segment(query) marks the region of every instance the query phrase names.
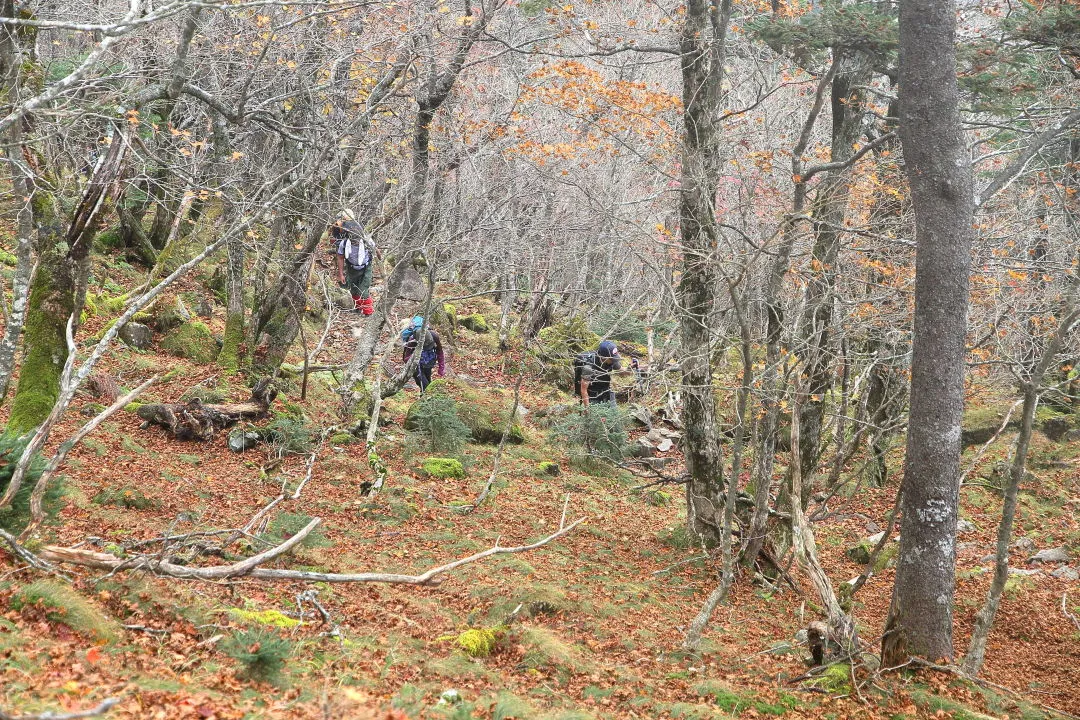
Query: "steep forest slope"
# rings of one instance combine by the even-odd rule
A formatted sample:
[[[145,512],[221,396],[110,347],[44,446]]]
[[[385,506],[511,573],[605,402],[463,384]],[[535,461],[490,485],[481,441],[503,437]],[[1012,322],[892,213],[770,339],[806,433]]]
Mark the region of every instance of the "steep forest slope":
[[[436,452],[425,433],[404,429],[419,394],[412,385],[386,400],[377,450],[388,471],[381,493],[364,496],[373,476],[363,438],[327,427],[340,424],[334,372],[311,373],[303,400],[300,377],[282,378],[268,417],[241,426],[275,430],[273,438],[241,452],[229,451],[227,430],[206,441],[176,440],[159,426],[144,427],[136,406],[119,412],[73,450],[66,464],[62,506],[44,533],[48,543],[122,556],[154,548],[183,566],[223,566],[291,537],[316,516],[323,521],[299,546],[265,566],[331,573],[418,573],[488,548],[526,545],[551,534],[564,522],[585,518],[573,531],[529,552],[494,556],[457,569],[430,585],[304,583],[239,577],[209,581],[154,577],[152,573],[59,566],[62,576],[30,567],[4,549],[0,587],[1,706],[11,714],[91,708],[108,697],[119,698],[109,717],[192,717],[715,718],[726,717],[1055,717],[1042,704],[1077,713],[1077,583],[1053,564],[1023,563],[1040,548],[1078,548],[1076,443],[1037,438],[1032,461],[1038,480],[1022,498],[1019,525],[1029,545],[1019,544],[1013,559],[1022,572],[1011,580],[991,640],[983,687],[961,682],[947,673],[873,674],[848,666],[806,678],[808,656],[803,629],[817,614],[816,597],[796,567],[772,582],[744,569],[727,604],[718,609],[699,653],[681,651],[685,629],[715,582],[718,558],[689,542],[680,486],[656,485],[606,461],[587,459],[560,431],[578,411],[567,394],[542,378],[544,367],[531,355],[499,353],[494,333],[470,330],[442,315],[450,375],[428,394],[453,400],[458,417],[485,418],[497,439]],[[194,339],[168,352],[170,330],[143,351],[120,346],[101,369],[125,390],[158,373],[162,378],[139,402],[242,401],[251,393],[243,378],[195,358]],[[958,636],[964,637],[988,582],[987,564],[1000,502],[993,489],[994,468],[1008,454],[1008,429],[978,458],[963,492]],[[837,584],[860,573],[858,546],[885,525],[896,488],[858,485],[810,505],[824,566]],[[887,607],[893,570],[883,566],[854,597],[852,607],[863,638],[875,647]],[[313,307],[308,321],[315,334],[332,312],[324,366],[343,362],[364,316]],[[223,329],[222,309],[208,287],[193,279],[159,304],[170,310],[177,299],[208,312],[179,327],[203,323],[211,339]],[[1000,425],[1001,388],[971,387],[971,422],[980,427]],[[139,275],[116,257],[104,256],[94,268],[94,292],[123,289]],[[490,478],[516,384],[520,389],[519,437],[503,446],[489,499],[468,511]],[[483,296],[454,301],[457,319],[476,314],[490,327],[498,323],[498,306]],[[107,399],[82,393],[55,438],[65,438]],[[675,478],[680,461],[676,444],[653,463]],[[103,310],[86,318],[86,336],[98,333],[110,317]],[[447,284],[438,290],[446,299],[471,293]],[[429,463],[429,457],[450,454],[462,463]],[[656,395],[634,399],[637,406],[656,407]],[[285,497],[256,523],[258,513],[282,493]],[[647,431],[628,420],[633,439]]]

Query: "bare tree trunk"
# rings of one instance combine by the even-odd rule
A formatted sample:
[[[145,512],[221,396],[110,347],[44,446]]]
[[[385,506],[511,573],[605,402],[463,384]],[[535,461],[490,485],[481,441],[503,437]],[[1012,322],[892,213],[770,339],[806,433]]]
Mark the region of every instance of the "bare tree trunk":
[[[916,217],[916,282],[909,422],[902,491],[900,551],[890,610],[882,640],[882,666],[897,667],[913,656],[934,660],[953,657],[953,599],[955,591],[955,547],[971,242],[974,205],[969,154],[959,119],[955,45],[955,3],[926,0],[905,0],[900,5],[900,132]]]
[[[742,361],[741,378],[736,399],[736,425],[734,432],[731,467],[727,482],[724,504],[723,521],[721,531],[721,563],[720,582],[692,622],[683,646],[691,650],[697,649],[712,614],[720,603],[724,602],[734,583],[736,563],[732,535],[736,519],[735,512],[739,477],[742,465],[742,455],[747,435],[749,401],[753,376],[752,341],[751,331],[744,301],[728,278],[728,288],[738,319],[740,330],[740,356]]]
[[[1022,382],[1023,402],[1021,423],[1008,478],[1005,485],[1002,515],[997,534],[994,576],[985,603],[976,617],[975,626],[962,667],[971,675],[977,675],[981,669],[985,657],[986,645],[1008,577],[1008,552],[1016,510],[1018,489],[1026,473],[1026,461],[1034,426],[1036,409],[1038,405],[1041,385],[1049,368],[1063,347],[1066,336],[1080,317],[1080,310],[1075,307],[1075,295],[1071,294],[1063,316],[1054,333],[1048,340],[1042,356],[1026,381]]]
[[[803,434],[800,461],[802,475],[809,478],[821,452],[821,438],[826,396],[832,386],[835,358],[829,348],[831,344],[835,283],[838,272],[837,264],[850,191],[850,162],[855,154],[855,143],[861,135],[865,101],[863,87],[868,84],[871,74],[868,60],[858,54],[840,51],[831,88],[832,130],[830,162],[843,165],[828,172],[818,188],[812,211],[815,238],[806,295],[802,343],[806,346],[797,351],[806,358],[807,396],[802,399],[801,430]]]
[[[799,462],[801,438],[801,415],[795,407],[793,414],[791,437],[791,473],[790,506],[793,547],[797,560],[810,579],[825,609],[831,638],[840,644],[845,654],[852,656],[856,655],[858,644],[857,631],[850,617],[841,607],[830,580],[821,565],[816,552],[816,542],[812,528],[805,515],[802,499],[803,489],[803,478]]]
[[[509,270],[503,275],[502,286],[502,295],[500,303],[499,342],[500,351],[504,353],[508,351],[510,347],[511,311],[517,295],[513,270]]]
[[[343,384],[344,404],[347,415],[351,412],[353,388],[362,378],[375,356],[377,342],[394,307],[406,273],[422,250],[426,236],[432,225],[426,215],[426,199],[431,169],[430,160],[431,126],[437,112],[449,96],[459,76],[469,52],[476,40],[486,29],[491,19],[491,10],[475,18],[471,7],[466,3],[465,16],[469,21],[458,38],[455,52],[447,66],[441,70],[436,66],[431,36],[426,37],[429,66],[425,75],[418,84],[415,99],[419,108],[413,125],[411,181],[406,200],[402,257],[390,273],[383,296],[375,305],[375,312],[367,321],[353,357],[346,370]]]
[[[17,234],[16,249],[17,266],[12,281],[12,306],[5,319],[4,337],[0,342],[0,403],[6,398],[15,364],[16,352],[23,327],[36,268],[33,250],[33,218],[29,202],[23,202],[17,211],[16,230]],[[31,192],[26,179],[18,169],[16,159],[11,156],[17,152],[18,140],[13,138],[7,149],[14,193],[15,197],[29,198]]]
[[[680,198],[681,253],[682,277],[678,286],[679,322],[684,354],[682,364],[683,422],[685,430],[683,445],[687,473],[686,496],[688,530],[704,542],[716,544],[722,540],[721,512],[724,504],[722,455],[716,427],[716,400],[712,380],[711,347],[716,281],[715,248],[719,238],[715,214],[718,177],[719,122],[717,115],[723,77],[726,37],[732,2],[725,0],[717,7],[702,0],[689,0],[680,37],[684,128]]]
[[[770,493],[773,477],[782,398],[787,380],[783,371],[782,343],[784,330],[783,281],[789,269],[791,256],[797,235],[797,219],[803,212],[806,203],[807,183],[803,175],[802,157],[810,140],[812,131],[823,106],[825,92],[835,72],[835,64],[818,83],[814,100],[792,153],[792,175],[795,180],[791,214],[784,219],[780,232],[781,242],[769,272],[764,300],[766,315],[766,353],[762,400],[763,419],[760,424],[754,482],[754,511],[746,547],[743,553],[743,563],[752,568],[764,546],[769,511]]]
[[[36,268],[33,255],[33,213],[31,205],[32,182],[23,171],[20,151],[23,123],[13,123],[2,136],[6,139],[4,156],[10,169],[13,197],[20,199],[16,220],[16,251],[17,265],[12,284],[12,303],[10,312],[6,314],[4,335],[0,345],[0,402],[6,397],[16,358],[16,352],[23,327],[31,288]],[[0,98],[10,98],[16,95],[20,62],[17,30],[13,25],[0,26]],[[15,11],[14,0],[1,0],[0,14],[13,18]],[[4,115],[8,112],[6,101],[0,108]]]

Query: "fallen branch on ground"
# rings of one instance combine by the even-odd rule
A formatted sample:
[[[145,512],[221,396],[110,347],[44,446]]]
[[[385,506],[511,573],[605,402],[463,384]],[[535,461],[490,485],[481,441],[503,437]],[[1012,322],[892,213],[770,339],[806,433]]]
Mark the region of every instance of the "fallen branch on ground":
[[[6,530],[0,529],[0,539],[4,540],[10,548],[10,551],[19,559],[31,566],[37,569],[52,573],[58,572],[50,563],[44,561],[21,545],[16,537],[7,532]]]
[[[201,568],[185,566],[167,562],[159,556],[141,556],[133,558],[121,558],[111,554],[66,547],[47,546],[39,554],[39,558],[51,562],[73,564],[116,572],[123,570],[141,570],[164,576],[188,579],[217,580],[240,577],[262,580],[345,583],[369,582],[417,585],[435,585],[441,582],[441,576],[460,567],[495,555],[518,553],[536,549],[570,532],[587,519],[583,517],[567,525],[562,521],[557,531],[531,544],[512,547],[500,547],[497,542],[494,547],[431,569],[419,575],[408,575],[392,573],[329,573],[263,568],[260,565],[290,550],[321,522],[321,518],[315,518],[295,535],[276,547],[232,565]]]
[[[120,698],[108,698],[96,707],[85,711],[57,714],[50,712],[40,714],[28,715],[12,715],[0,709],[0,720],[75,720],[103,715],[120,702]]]
[[[196,397],[186,403],[164,404],[147,404],[138,408],[136,414],[145,421],[144,425],[157,424],[169,430],[176,438],[206,440],[212,437],[216,431],[230,426],[242,419],[260,418],[266,415],[278,392],[268,377],[255,384],[249,401],[241,403],[205,404]]]
[[[1071,620],[1078,630],[1080,630],[1080,619],[1075,615],[1069,612],[1066,607],[1067,603],[1067,591],[1062,593],[1061,608],[1064,615]]]

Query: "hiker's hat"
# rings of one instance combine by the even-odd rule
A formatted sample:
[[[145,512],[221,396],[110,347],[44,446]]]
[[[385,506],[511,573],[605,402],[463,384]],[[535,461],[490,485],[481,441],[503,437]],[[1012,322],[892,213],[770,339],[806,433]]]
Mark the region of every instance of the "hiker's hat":
[[[598,345],[597,355],[600,357],[609,358],[618,358],[619,354],[618,349],[615,343],[606,339]]]

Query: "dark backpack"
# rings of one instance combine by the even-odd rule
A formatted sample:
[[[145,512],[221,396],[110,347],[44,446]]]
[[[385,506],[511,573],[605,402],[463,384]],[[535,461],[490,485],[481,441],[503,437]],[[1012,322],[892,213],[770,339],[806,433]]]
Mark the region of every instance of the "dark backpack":
[[[345,239],[351,239],[363,242],[364,238],[364,229],[356,220],[344,220],[343,222],[339,221],[332,226],[331,232],[331,236],[334,240],[339,241]]]
[[[582,380],[583,369],[589,365],[598,366],[597,352],[591,351],[577,355],[573,360],[572,364],[574,372],[574,377],[572,389],[572,394],[577,397],[580,393],[580,384]]]

